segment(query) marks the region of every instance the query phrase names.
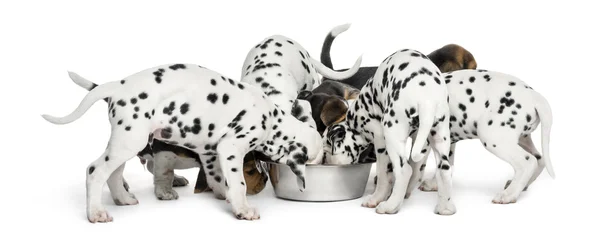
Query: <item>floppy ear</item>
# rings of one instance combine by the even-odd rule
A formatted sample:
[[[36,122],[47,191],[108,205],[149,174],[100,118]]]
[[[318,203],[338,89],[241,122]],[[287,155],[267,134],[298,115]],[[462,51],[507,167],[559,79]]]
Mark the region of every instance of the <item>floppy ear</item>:
[[[327,135],[327,139],[331,142],[332,152],[335,153],[335,149],[336,145],[335,145],[337,141],[343,139],[346,134],[346,132],[344,128],[340,126],[333,126],[329,131]]]
[[[352,100],[357,98],[360,93],[360,90],[351,88],[346,88],[344,92],[344,99],[347,100]]]
[[[325,104],[322,108],[320,116],[322,122],[327,126],[341,122],[345,119],[348,108],[345,103],[341,100],[336,98],[329,98]]]
[[[306,90],[302,90],[304,91],[300,91],[297,96],[297,99],[306,99],[310,96],[312,95],[312,91]]]

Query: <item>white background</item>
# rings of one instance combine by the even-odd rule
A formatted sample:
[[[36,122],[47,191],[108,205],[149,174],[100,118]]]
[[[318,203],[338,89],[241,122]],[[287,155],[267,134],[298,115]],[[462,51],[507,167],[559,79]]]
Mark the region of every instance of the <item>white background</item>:
[[[139,2],[121,1],[3,1],[0,5],[0,40],[3,154],[1,158],[0,227],[1,235],[47,234],[52,233],[84,235],[134,234],[141,235],[345,235],[349,233],[406,235],[443,233],[466,235],[521,235],[526,233],[595,234],[598,217],[598,127],[598,29],[598,7],[580,1],[500,1],[496,4],[485,1],[355,1],[254,1]],[[480,68],[504,72],[520,77],[549,100],[554,114],[550,153],[557,177],[553,181],[545,171],[515,205],[494,205],[490,201],[512,175],[512,167],[485,150],[477,140],[460,142],[457,147],[453,198],[459,211],[454,216],[440,216],[433,213],[436,200],[435,194],[416,190],[397,215],[377,215],[374,210],[360,207],[362,199],[333,203],[306,203],[281,200],[274,196],[271,186],[248,200],[261,212],[261,219],[255,222],[239,221],[234,218],[229,205],[206,194],[192,194],[197,169],[176,172],[189,178],[191,186],[179,188],[179,201],[158,201],[153,194],[152,177],[135,158],[128,162],[125,175],[140,202],[139,206],[114,206],[107,188],[103,191],[103,202],[115,221],[108,224],[89,224],[85,214],[85,174],[87,165],[100,156],[106,145],[109,133],[105,103],[101,100],[76,122],[58,127],[45,121],[39,115],[46,113],[61,116],[71,112],[87,92],[73,83],[66,74],[70,70],[98,83],[121,79],[140,70],[166,63],[197,63],[231,77],[239,78],[246,53],[262,39],[274,34],[282,34],[297,40],[315,57],[319,56],[323,40],[332,27],[351,22],[351,28],[335,40],[332,50],[332,59],[336,69],[349,67],[359,55],[364,54],[363,65],[377,65],[394,50],[411,47],[426,54],[448,43],[458,43],[474,54]],[[536,145],[541,151],[538,130],[533,134]],[[367,191],[373,191],[370,181]],[[434,170],[428,167],[427,176]]]

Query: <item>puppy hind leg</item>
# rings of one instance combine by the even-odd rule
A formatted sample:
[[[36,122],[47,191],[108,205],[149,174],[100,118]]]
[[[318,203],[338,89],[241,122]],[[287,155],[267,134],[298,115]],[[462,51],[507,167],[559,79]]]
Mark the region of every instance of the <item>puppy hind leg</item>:
[[[115,204],[120,206],[127,205],[135,205],[139,203],[134,194],[128,192],[128,188],[125,187],[123,175],[122,176],[126,163],[121,164],[110,176],[107,181],[108,186],[112,197]]]
[[[509,163],[513,168],[515,174],[510,184],[501,192],[496,195],[492,202],[498,204],[504,204],[515,203],[520,194],[530,181],[537,167],[537,163],[535,157],[520,146],[518,145],[518,141],[516,139],[507,139],[505,135],[499,134],[497,130],[494,136],[480,140],[486,144],[486,148],[492,153],[503,160]],[[506,131],[507,135],[513,135],[507,132]],[[503,137],[502,139],[493,137]]]
[[[426,192],[433,192],[438,191],[437,179],[436,178],[437,173],[440,169],[436,168],[434,175],[430,178],[423,180],[423,181],[419,187],[420,190]],[[454,164],[455,142],[450,147],[449,161],[451,166],[454,166]]]
[[[526,136],[521,136],[519,140],[519,145],[524,149],[535,157],[537,161],[537,168],[534,172],[531,178],[523,190],[523,191],[527,191],[528,187],[536,180],[544,169],[545,167],[545,163],[543,159],[541,158],[544,158],[538,151],[533,143],[533,142],[530,135]],[[506,188],[511,183],[507,183]]]
[[[123,129],[113,129],[109,143],[106,150],[102,155],[88,166],[86,172],[86,209],[88,220],[93,223],[98,222],[111,222],[112,218],[105,209],[101,202],[102,188],[107,181],[111,176],[110,186],[112,195],[122,203],[138,204],[136,199],[125,190],[122,180],[122,170],[115,171],[120,168],[124,168],[125,162],[135,156],[137,152],[143,149],[147,138],[142,126],[138,126],[128,132]],[[141,132],[134,132],[139,129]]]
[[[416,185],[422,182],[425,168],[428,157],[431,150],[430,141],[426,142],[425,146],[421,151],[424,155],[423,159],[417,162],[411,159],[408,161],[411,166],[413,173],[410,178],[405,197],[407,199],[411,196],[412,192],[416,187]],[[414,141],[415,137],[413,135],[412,139],[412,143],[414,146]],[[437,189],[437,184],[436,187]]]
[[[454,162],[449,159],[451,147],[449,135],[450,134],[448,121],[444,121],[439,123],[434,129],[436,131],[431,138],[437,164],[437,170],[435,175],[438,188],[438,202],[435,208],[435,213],[442,215],[452,215],[456,213],[456,208],[451,198],[452,186],[452,171],[453,167],[452,162]]]
[[[385,148],[385,142],[383,137],[375,137],[374,142],[374,152],[376,152],[376,171],[377,183],[375,186],[375,190],[372,194],[365,198],[362,204],[363,207],[373,208],[377,206],[380,202],[384,201],[389,195],[391,191],[391,185],[390,176],[393,173],[388,173],[388,166],[391,165],[387,152]]]
[[[406,140],[408,137],[408,125],[403,125],[397,124],[390,127],[384,127],[383,132],[386,148],[393,171],[394,181],[391,194],[387,200],[379,204],[376,209],[376,212],[380,214],[396,214],[399,210],[404,200],[409,180],[413,172],[412,168],[408,163],[410,152],[406,148]]]
[[[226,197],[232,205],[234,215],[239,219],[250,220],[256,220],[260,218],[258,211],[249,205],[246,195],[246,183],[243,174],[243,159],[245,155],[247,147],[244,147],[244,143],[249,143],[244,139],[223,138],[219,143],[217,149],[219,156],[218,160],[221,166],[224,179],[218,176],[213,177],[216,182],[224,182],[227,187]]]

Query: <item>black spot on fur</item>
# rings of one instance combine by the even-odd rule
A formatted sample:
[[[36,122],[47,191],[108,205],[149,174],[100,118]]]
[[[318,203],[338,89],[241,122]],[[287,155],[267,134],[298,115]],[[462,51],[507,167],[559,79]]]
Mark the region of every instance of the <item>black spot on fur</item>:
[[[189,111],[189,104],[187,103],[185,103],[181,105],[180,108],[180,112],[183,116],[184,115]]]
[[[185,65],[181,64],[177,64],[169,66],[170,69],[175,70],[180,69],[184,69],[186,68]]]
[[[213,104],[218,100],[218,95],[215,93],[211,93],[207,96],[207,100]]]
[[[125,129],[126,131],[130,131],[131,130],[131,126],[126,126]]]
[[[223,104],[227,104],[227,103],[229,99],[229,95],[228,94],[224,94],[222,97],[222,100]]]
[[[126,106],[126,102],[123,100],[121,99],[117,101],[117,103],[118,105],[123,107]]]
[[[143,92],[139,94],[138,97],[143,100],[147,98],[148,98],[148,94],[144,92]]]
[[[94,166],[90,166],[88,170],[88,174],[90,175],[94,172],[95,168]]]

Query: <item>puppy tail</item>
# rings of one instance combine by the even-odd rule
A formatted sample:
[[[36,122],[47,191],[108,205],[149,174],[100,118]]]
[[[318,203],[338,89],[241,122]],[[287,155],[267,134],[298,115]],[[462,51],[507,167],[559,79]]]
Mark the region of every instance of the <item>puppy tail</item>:
[[[74,83],[87,90],[90,91],[97,87],[99,85],[95,83],[86,79],[74,72],[70,72],[70,71],[68,72],[69,76]],[[107,102],[109,102],[109,98],[105,98],[103,99]]]
[[[419,119],[419,126],[415,140],[411,150],[411,157],[415,162],[419,162],[424,158],[424,154],[421,153],[421,149],[422,150],[433,126],[435,119],[435,104],[430,102],[426,102],[426,103],[419,105],[418,109]]]
[[[333,69],[333,65],[331,60],[330,51],[333,42],[336,37],[340,34],[348,30],[351,24],[347,23],[349,24],[345,24],[334,27],[329,33],[326,37],[323,43],[321,52],[320,59],[323,64],[329,68]]]
[[[314,59],[315,58],[309,58],[310,62],[314,65],[318,73],[319,73],[325,77],[330,79],[337,80],[341,80],[349,78],[355,74],[357,73],[360,68],[362,61],[362,55],[360,55],[355,62],[352,68],[346,70],[336,71],[334,70],[329,68],[319,61]]]
[[[71,79],[74,83],[87,90],[90,91],[96,87],[98,86],[98,85],[86,79],[74,72],[68,71],[68,74]]]
[[[531,91],[535,94],[536,105],[535,107],[537,114],[541,121],[541,126],[542,154],[542,158],[545,164],[548,174],[553,178],[555,178],[555,175],[549,154],[549,145],[551,128],[553,121],[552,111],[550,106],[548,102],[542,95],[535,91]]]
[[[120,83],[117,81],[113,81],[99,86],[89,92],[80,103],[78,107],[74,111],[68,115],[63,117],[57,117],[45,114],[41,116],[46,120],[52,123],[57,124],[65,124],[70,123],[78,119],[97,101],[101,99],[106,98],[114,94],[116,90],[118,90]]]

